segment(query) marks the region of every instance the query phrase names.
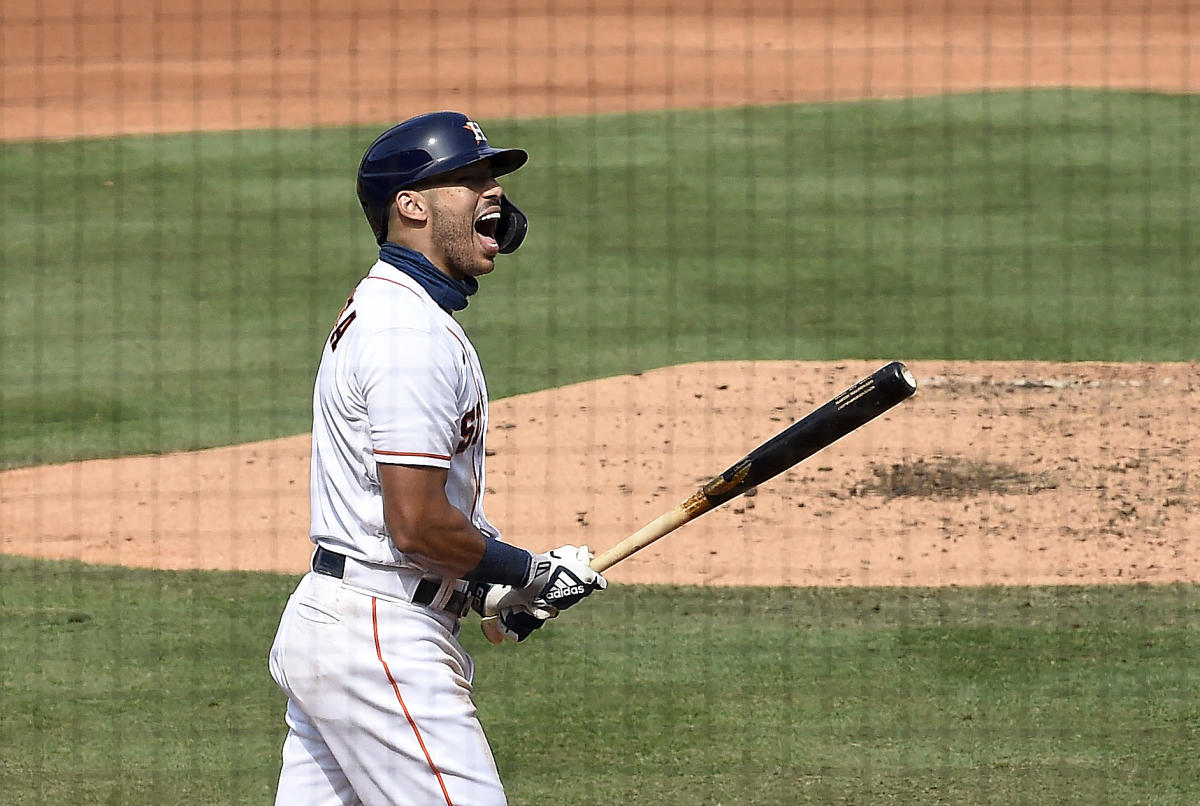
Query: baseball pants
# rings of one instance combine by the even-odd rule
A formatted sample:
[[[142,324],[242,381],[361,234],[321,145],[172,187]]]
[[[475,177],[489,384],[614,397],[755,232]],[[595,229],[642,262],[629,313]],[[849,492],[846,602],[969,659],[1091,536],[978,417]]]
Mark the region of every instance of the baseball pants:
[[[504,806],[506,800],[495,763],[472,700],[473,661],[457,641],[458,619],[446,613],[350,587],[341,580],[309,572],[302,580],[286,605],[270,656],[271,675],[288,697],[286,719],[289,730],[283,746],[283,763],[276,800],[277,806]]]

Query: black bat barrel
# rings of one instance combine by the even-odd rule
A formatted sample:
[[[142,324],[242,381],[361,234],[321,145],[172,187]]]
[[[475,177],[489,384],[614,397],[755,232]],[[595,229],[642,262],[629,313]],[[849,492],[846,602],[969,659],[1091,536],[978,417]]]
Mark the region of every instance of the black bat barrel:
[[[745,457],[706,484],[702,490],[708,509],[719,505],[774,477],[853,431],[913,395],[916,390],[916,380],[903,362],[895,361],[874,372],[755,449]]]

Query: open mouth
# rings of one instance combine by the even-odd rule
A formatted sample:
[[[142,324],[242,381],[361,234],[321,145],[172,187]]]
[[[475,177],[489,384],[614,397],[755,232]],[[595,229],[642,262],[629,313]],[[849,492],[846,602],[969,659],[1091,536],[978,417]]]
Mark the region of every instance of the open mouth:
[[[497,209],[477,217],[474,223],[474,228],[486,253],[493,256],[499,252],[498,243],[496,239],[496,233],[500,218],[500,213]]]

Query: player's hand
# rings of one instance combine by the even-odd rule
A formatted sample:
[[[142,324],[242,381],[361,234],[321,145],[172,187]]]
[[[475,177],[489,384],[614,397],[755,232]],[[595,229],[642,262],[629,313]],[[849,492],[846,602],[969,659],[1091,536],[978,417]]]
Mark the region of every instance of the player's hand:
[[[498,612],[492,611],[496,618],[496,626],[503,639],[519,642],[525,640],[534,630],[538,629],[549,619],[557,615],[557,611],[536,608],[530,605],[522,605],[503,609]],[[479,583],[472,588],[472,608],[482,616],[490,616],[487,603],[489,594],[493,594],[493,600],[502,599],[512,591],[511,586],[495,585],[487,583]]]
[[[607,582],[601,574],[593,570],[589,564],[593,555],[587,546],[578,546],[567,544],[543,554],[534,556],[531,579],[521,591],[525,594],[533,594],[535,607],[552,609],[556,612],[569,608],[593,592],[607,588]]]
[[[541,627],[549,618],[538,614],[547,612],[523,607],[503,608],[498,614],[497,624],[504,639],[520,642],[528,638],[531,633]]]
[[[487,592],[484,603],[484,613],[495,614],[509,608],[525,608],[528,613],[542,619],[554,617],[560,611],[569,608],[593,592],[607,588],[607,582],[601,574],[591,569],[588,564],[593,556],[587,546],[564,545],[544,554],[534,554],[530,580],[522,587],[494,586]]]

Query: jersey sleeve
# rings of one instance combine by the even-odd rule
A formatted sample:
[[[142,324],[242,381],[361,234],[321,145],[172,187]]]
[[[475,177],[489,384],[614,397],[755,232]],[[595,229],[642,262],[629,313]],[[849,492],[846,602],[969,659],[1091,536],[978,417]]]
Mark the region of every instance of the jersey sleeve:
[[[369,335],[360,356],[359,377],[365,401],[375,461],[382,463],[430,466],[448,468],[459,438],[459,393],[463,380],[463,359],[448,350],[444,342],[425,330],[399,327],[382,330]]]

